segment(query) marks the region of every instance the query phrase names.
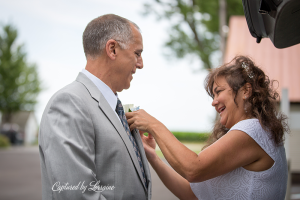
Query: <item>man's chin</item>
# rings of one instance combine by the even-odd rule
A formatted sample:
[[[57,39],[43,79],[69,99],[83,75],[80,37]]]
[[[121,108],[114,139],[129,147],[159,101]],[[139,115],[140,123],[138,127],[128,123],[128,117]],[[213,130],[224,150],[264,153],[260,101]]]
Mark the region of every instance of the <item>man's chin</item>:
[[[129,89],[130,87],[130,81],[129,84],[123,89]]]
[[[127,86],[126,86],[121,89],[117,90],[117,92],[122,92],[120,91],[126,90],[130,88],[130,84]]]

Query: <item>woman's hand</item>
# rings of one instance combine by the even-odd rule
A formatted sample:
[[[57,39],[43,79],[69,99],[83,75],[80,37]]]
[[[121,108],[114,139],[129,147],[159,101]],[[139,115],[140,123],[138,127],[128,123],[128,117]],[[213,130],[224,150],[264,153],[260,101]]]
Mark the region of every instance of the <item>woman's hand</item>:
[[[156,143],[156,142],[153,136],[154,136],[155,132],[153,130],[154,127],[164,127],[164,125],[146,112],[145,110],[140,109],[140,110],[132,112],[128,112],[125,114],[127,118],[127,121],[130,127],[130,130],[137,129],[139,130],[141,138],[143,142],[143,144],[147,158],[149,161],[157,156],[155,151]],[[148,134],[148,136],[143,135],[146,131]]]
[[[127,120],[128,123],[130,127],[130,130],[137,129],[143,132],[145,132],[153,134],[153,128],[159,126],[164,126],[163,124],[153,117],[146,112],[145,110],[141,109],[140,110],[132,112],[129,112],[125,113]],[[155,136],[154,134],[153,136]]]
[[[156,142],[153,136],[149,133],[148,132],[148,136],[145,136],[143,131],[140,131],[140,135],[142,140],[146,155],[148,160],[154,159],[156,156],[157,155],[155,151],[156,146]]]

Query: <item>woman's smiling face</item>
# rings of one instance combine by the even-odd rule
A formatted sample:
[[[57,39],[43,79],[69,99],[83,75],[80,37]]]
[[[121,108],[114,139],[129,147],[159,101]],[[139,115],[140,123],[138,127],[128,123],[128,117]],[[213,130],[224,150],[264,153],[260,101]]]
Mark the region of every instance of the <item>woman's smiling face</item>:
[[[236,95],[234,94],[232,89],[227,82],[225,78],[226,77],[219,77],[215,79],[213,86],[213,92],[214,98],[212,104],[220,115],[220,123],[229,129],[238,122],[247,118],[244,109],[244,102],[245,96],[243,96],[243,87],[240,89]]]

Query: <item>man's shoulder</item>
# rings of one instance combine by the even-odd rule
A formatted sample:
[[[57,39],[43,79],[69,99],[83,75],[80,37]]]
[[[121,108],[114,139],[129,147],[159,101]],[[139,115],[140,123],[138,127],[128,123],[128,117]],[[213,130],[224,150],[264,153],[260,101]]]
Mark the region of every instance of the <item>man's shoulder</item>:
[[[89,91],[87,87],[89,83],[88,81],[89,81],[87,77],[82,73],[79,73],[77,77],[74,81],[58,90],[52,97],[54,97],[58,95],[65,94],[76,95],[81,94]]]
[[[53,104],[53,102],[60,101],[65,101],[65,102],[71,99],[76,99],[82,101],[88,97],[90,96],[88,91],[86,87],[81,83],[77,81],[73,81],[73,82],[65,86],[52,95],[52,96],[49,100],[48,104]]]
[[[80,95],[83,93],[87,92],[87,90],[85,86],[81,83],[77,81],[73,81],[73,82],[65,86],[56,92],[53,96],[53,97],[61,95],[72,95],[70,96],[77,95],[75,96]]]

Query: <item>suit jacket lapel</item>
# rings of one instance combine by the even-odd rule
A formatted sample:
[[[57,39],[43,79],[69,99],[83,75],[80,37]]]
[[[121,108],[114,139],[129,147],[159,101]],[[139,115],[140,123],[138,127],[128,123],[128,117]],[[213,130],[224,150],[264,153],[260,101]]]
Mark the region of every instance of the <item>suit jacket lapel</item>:
[[[142,174],[136,155],[134,151],[133,146],[123,126],[117,116],[114,112],[110,107],[110,106],[102,94],[99,90],[90,79],[80,72],[76,80],[77,81],[82,83],[87,89],[91,95],[91,96],[94,100],[98,102],[99,107],[103,112],[115,128],[118,133],[122,139],[126,147],[134,165],[144,186],[145,191],[146,189],[145,185],[144,183]],[[139,148],[141,148],[139,143]],[[147,178],[148,176],[148,172],[147,173]],[[143,163],[144,161],[144,157],[143,159]],[[148,167],[147,166],[148,171],[149,171]],[[146,166],[145,169],[146,171]]]
[[[148,183],[149,186],[151,183],[151,177],[148,161],[147,159],[144,151],[141,151],[144,149],[142,141],[140,135],[139,131],[136,129],[135,128],[132,132],[133,135],[136,140],[136,142],[140,151],[141,156],[144,167],[145,172],[147,177],[146,176]]]
[[[99,106],[101,110],[105,113],[107,117],[111,122],[116,129],[120,136],[124,142],[130,155],[133,162],[141,180],[143,184],[145,189],[146,189],[143,179],[142,173],[136,155],[134,151],[133,146],[123,126],[116,115],[111,109],[105,98],[101,95],[102,96],[99,101]]]

